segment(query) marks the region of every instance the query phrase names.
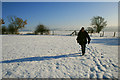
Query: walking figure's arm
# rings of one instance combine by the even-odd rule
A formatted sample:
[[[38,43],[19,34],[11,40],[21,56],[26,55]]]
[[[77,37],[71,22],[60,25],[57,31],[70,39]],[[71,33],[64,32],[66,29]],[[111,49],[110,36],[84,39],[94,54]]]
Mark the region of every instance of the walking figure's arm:
[[[88,44],[89,44],[91,40],[91,39],[88,33],[87,32]]]
[[[79,42],[79,37],[80,39],[79,35],[80,37],[80,32],[79,32],[76,39],[77,41],[78,44]]]

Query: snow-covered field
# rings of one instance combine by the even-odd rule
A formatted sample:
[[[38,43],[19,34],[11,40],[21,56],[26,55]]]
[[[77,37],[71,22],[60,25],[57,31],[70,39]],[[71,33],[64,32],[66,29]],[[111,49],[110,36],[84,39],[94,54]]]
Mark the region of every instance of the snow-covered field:
[[[91,37],[92,39],[91,43],[87,46],[86,50],[86,54],[83,56],[81,56],[81,49],[77,42],[76,41],[76,36],[51,36],[43,35],[45,36],[35,35],[3,35],[2,40],[3,45],[2,46],[2,77],[5,78],[53,78],[118,78],[118,67],[119,69],[118,62],[118,38],[108,37],[99,37],[95,36]]]

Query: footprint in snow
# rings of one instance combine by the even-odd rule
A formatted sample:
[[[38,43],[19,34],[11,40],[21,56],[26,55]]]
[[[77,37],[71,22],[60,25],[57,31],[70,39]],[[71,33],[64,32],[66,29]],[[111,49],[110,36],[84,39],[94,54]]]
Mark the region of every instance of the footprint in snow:
[[[10,75],[9,76],[13,73],[9,71],[8,71],[7,70],[6,75]]]
[[[101,56],[101,58],[104,58],[104,56]]]
[[[106,71],[106,68],[101,65],[99,65],[98,68],[100,71]]]
[[[58,65],[56,68],[57,69],[59,69]]]
[[[112,63],[112,64],[114,67],[118,67],[118,66]],[[119,68],[120,68],[120,67],[119,66]]]

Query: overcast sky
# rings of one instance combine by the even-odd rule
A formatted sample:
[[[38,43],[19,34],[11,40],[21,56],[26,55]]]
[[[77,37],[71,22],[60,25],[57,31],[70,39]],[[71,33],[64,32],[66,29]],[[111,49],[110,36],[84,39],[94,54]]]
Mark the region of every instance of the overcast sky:
[[[2,5],[2,16],[6,23],[5,25],[9,24],[8,21],[7,16],[16,16],[22,18],[23,20],[27,19],[28,24],[26,25],[26,29],[34,30],[37,25],[39,24],[43,24],[50,28],[51,29],[65,29],[69,30],[74,29],[79,29],[83,26],[86,27],[90,26],[91,21],[89,20],[94,16],[101,16],[105,18],[106,21],[107,19],[107,27],[117,27],[118,25],[118,3],[116,2],[3,2]]]

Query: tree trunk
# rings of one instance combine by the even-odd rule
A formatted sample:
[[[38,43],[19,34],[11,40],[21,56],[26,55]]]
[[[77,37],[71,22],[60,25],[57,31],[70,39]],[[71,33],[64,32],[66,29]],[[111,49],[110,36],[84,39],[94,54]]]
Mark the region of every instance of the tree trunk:
[[[43,35],[43,32],[41,32],[41,35]]]
[[[18,29],[16,29],[15,32],[15,34],[18,34]]]

